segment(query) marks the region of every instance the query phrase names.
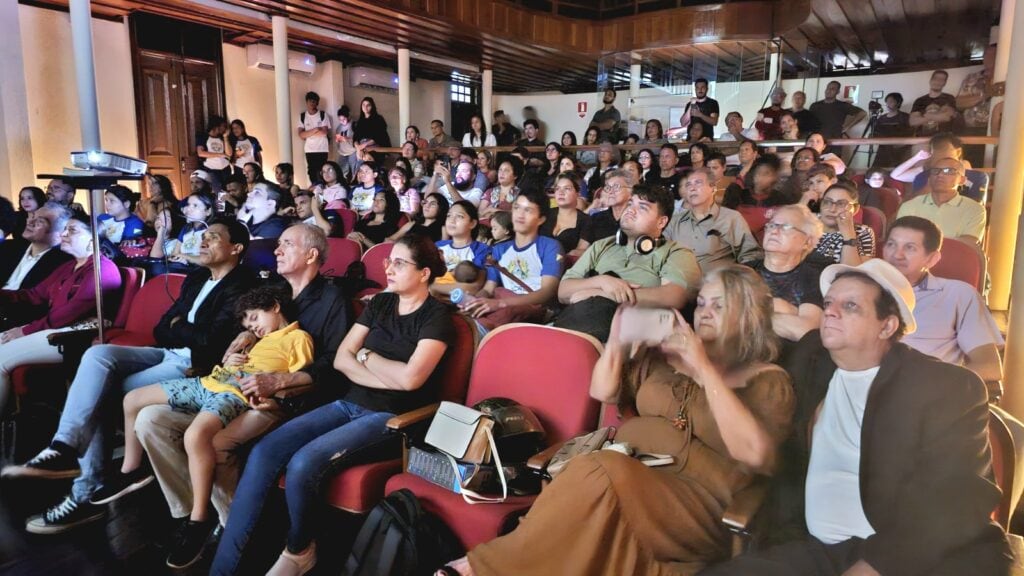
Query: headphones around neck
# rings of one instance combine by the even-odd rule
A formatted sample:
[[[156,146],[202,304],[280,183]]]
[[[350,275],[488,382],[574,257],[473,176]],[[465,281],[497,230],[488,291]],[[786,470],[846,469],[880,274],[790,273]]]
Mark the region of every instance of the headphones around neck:
[[[666,243],[664,236],[655,238],[645,235],[641,235],[634,240],[633,248],[636,253],[642,255],[648,255]],[[614,238],[617,245],[622,246],[627,246],[629,242],[627,234],[620,229],[617,230]]]

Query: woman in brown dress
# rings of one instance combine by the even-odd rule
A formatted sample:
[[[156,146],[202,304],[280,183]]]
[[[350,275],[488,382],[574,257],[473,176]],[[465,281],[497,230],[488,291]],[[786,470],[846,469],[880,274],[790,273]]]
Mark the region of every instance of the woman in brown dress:
[[[708,272],[699,295],[693,330],[678,314],[674,333],[657,347],[641,351],[631,360],[629,347],[619,340],[619,313],[615,318],[607,346],[593,373],[591,396],[603,402],[617,402],[622,409],[638,414],[622,423],[615,440],[628,443],[639,453],[671,454],[675,462],[651,469],[635,459],[609,449],[577,457],[542,493],[514,532],[479,546],[449,566],[463,575],[645,575],[694,574],[707,564],[729,557],[729,535],[720,520],[735,493],[750,484],[756,474],[771,474],[779,445],[788,433],[795,400],[788,375],[771,363],[780,347],[771,327],[772,299],[767,287],[753,270],[735,265]]]

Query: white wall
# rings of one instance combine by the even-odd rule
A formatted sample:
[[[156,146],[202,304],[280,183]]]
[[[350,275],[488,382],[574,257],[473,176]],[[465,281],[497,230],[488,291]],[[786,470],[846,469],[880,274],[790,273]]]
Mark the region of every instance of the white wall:
[[[601,109],[601,94],[593,93],[567,94],[546,92],[526,94],[495,94],[493,102],[494,109],[503,109],[519,127],[523,120],[522,107],[532,105],[536,110],[544,128],[542,138],[546,141],[559,140],[563,131],[572,130],[581,139],[595,110]],[[904,98],[903,110],[909,112],[914,99],[926,93],[931,71],[909,73],[784,81],[783,86],[789,94],[801,89],[808,94],[808,104],[823,97],[825,85],[834,78],[844,86],[859,86],[857,105],[866,109],[872,91],[901,92]],[[727,112],[735,110],[742,114],[747,125],[752,124],[758,110],[762,108],[771,85],[769,81],[714,83],[710,95],[719,101],[721,112],[716,134],[725,132],[724,117]],[[624,90],[618,93],[616,107],[625,115],[629,111],[631,118],[643,123],[652,118],[660,119],[665,127],[678,124],[678,117],[669,122],[669,108],[684,106],[689,96],[669,95],[655,88],[642,89],[632,108],[628,106],[628,93]],[[955,95],[967,74],[979,70],[981,66],[948,69],[949,78],[945,91]],[[587,114],[581,119],[577,113],[577,104],[580,100],[588,103]],[[854,128],[852,135],[859,136],[863,129],[863,125]],[[791,104],[787,97],[786,106]]]
[[[57,173],[70,164],[69,152],[82,148],[72,48],[70,14],[19,4],[18,16],[20,20],[24,69],[31,141],[20,145],[30,147],[34,172],[39,173]],[[92,23],[101,144],[105,150],[134,156],[138,155],[137,129],[128,24],[95,19]],[[5,53],[4,58],[14,57]]]
[[[424,138],[430,138],[429,126],[432,119],[440,119],[448,126],[450,114],[450,91],[448,82],[422,80],[410,81],[411,92],[410,105],[410,122],[419,128]],[[399,105],[397,93],[392,93],[351,86],[349,82],[349,69],[345,69],[345,100],[354,115],[358,115],[361,101],[366,96],[373,98],[378,110],[388,125],[388,131],[393,145],[397,146],[404,142],[404,126],[399,126]]]

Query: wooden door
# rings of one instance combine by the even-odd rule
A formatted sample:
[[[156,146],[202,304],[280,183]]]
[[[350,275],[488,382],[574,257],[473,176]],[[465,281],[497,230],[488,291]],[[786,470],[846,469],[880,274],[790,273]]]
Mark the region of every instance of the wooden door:
[[[223,116],[219,69],[215,63],[186,59],[173,55],[144,51],[139,53],[137,75],[140,149],[143,159],[148,160],[150,173],[166,175],[171,181],[179,198],[187,196],[189,188],[189,174],[200,164],[195,154],[196,136],[205,132],[208,119],[214,115]]]

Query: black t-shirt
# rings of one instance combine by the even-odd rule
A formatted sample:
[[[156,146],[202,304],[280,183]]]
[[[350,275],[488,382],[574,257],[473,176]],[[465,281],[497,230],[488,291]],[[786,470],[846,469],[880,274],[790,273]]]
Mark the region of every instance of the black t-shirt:
[[[544,223],[539,227],[539,233],[544,236],[551,237],[559,241],[565,253],[569,252],[577,247],[581,238],[586,240],[590,234],[591,218],[587,214],[580,210],[576,210],[577,218],[575,227],[561,230],[557,236],[552,233],[557,223],[558,211],[558,207],[550,208]]]
[[[956,97],[947,93],[942,93],[937,97],[932,97],[926,94],[916,99],[912,106],[911,113],[917,112],[924,114],[929,106],[933,104],[938,105],[940,108],[946,106],[956,109]],[[917,127],[917,135],[922,136],[928,135],[929,136],[941,132],[953,131],[953,121],[949,122],[937,123],[933,125],[926,123]]]
[[[425,235],[433,241],[436,242],[442,240],[442,232],[445,224],[444,220],[438,219],[428,225],[418,222],[413,225],[408,232],[408,234]]]
[[[377,295],[372,299],[356,322],[370,329],[363,346],[386,359],[408,363],[421,339],[437,340],[451,346],[454,341],[455,331],[449,311],[438,299],[427,298],[417,310],[403,316],[398,314],[398,294],[384,292]],[[443,363],[443,358],[421,387],[415,390],[408,391],[375,389],[353,383],[344,400],[371,410],[400,414],[426,405],[436,400]]]
[[[663,187],[670,192],[672,199],[679,199],[678,191],[681,175],[679,172],[675,172],[673,175],[666,178],[662,177],[660,168],[652,168],[644,179],[645,183],[651,186],[659,186]]]
[[[275,214],[258,224],[253,224],[249,225],[250,235],[254,238],[261,238],[274,239],[279,238],[285,229],[291,224],[290,220]]]
[[[820,130],[824,137],[828,139],[840,138],[843,133],[843,126],[847,117],[857,113],[857,107],[848,102],[837,99],[831,102],[821,101],[813,103],[810,110],[818,120],[820,124]]]
[[[763,198],[759,198],[755,197],[750,189],[745,188],[734,182],[727,187],[722,200],[721,205],[731,209],[736,209],[741,206],[769,207],[795,203],[799,200],[799,196],[793,197],[785,192],[783,189],[775,189],[767,196]]]
[[[719,113],[719,103],[714,98],[706,97],[704,101],[695,104],[687,103],[684,112],[689,111],[691,106],[695,106],[704,115],[709,116]],[[703,134],[710,138],[714,138],[714,126],[704,120],[691,115],[691,124],[694,123],[702,124],[704,129]]]
[[[497,129],[497,125],[492,125],[491,132],[495,136],[496,142],[498,146],[513,146],[521,137],[521,132],[515,127],[510,125],[506,125],[504,131],[499,132]]]
[[[394,234],[398,231],[397,221],[390,221],[386,220],[382,224],[370,225],[371,219],[367,218],[365,219],[360,219],[356,224],[354,228],[356,232],[362,233],[365,237],[378,244],[386,241],[388,237]]]
[[[806,138],[810,133],[820,131],[820,123],[815,115],[809,109],[792,112],[792,114],[798,125],[799,135],[802,138]]]
[[[586,235],[583,238],[593,245],[595,241],[615,235],[619,227],[619,222],[615,218],[611,209],[609,208],[592,215],[590,219],[590,225]]]
[[[802,304],[813,304],[823,309],[823,297],[820,291],[819,279],[824,267],[832,262],[821,256],[812,253],[791,271],[782,273],[772,272],[765,267],[763,259],[750,264],[753,269],[759,273],[768,285],[773,296],[784,300],[798,307]]]

